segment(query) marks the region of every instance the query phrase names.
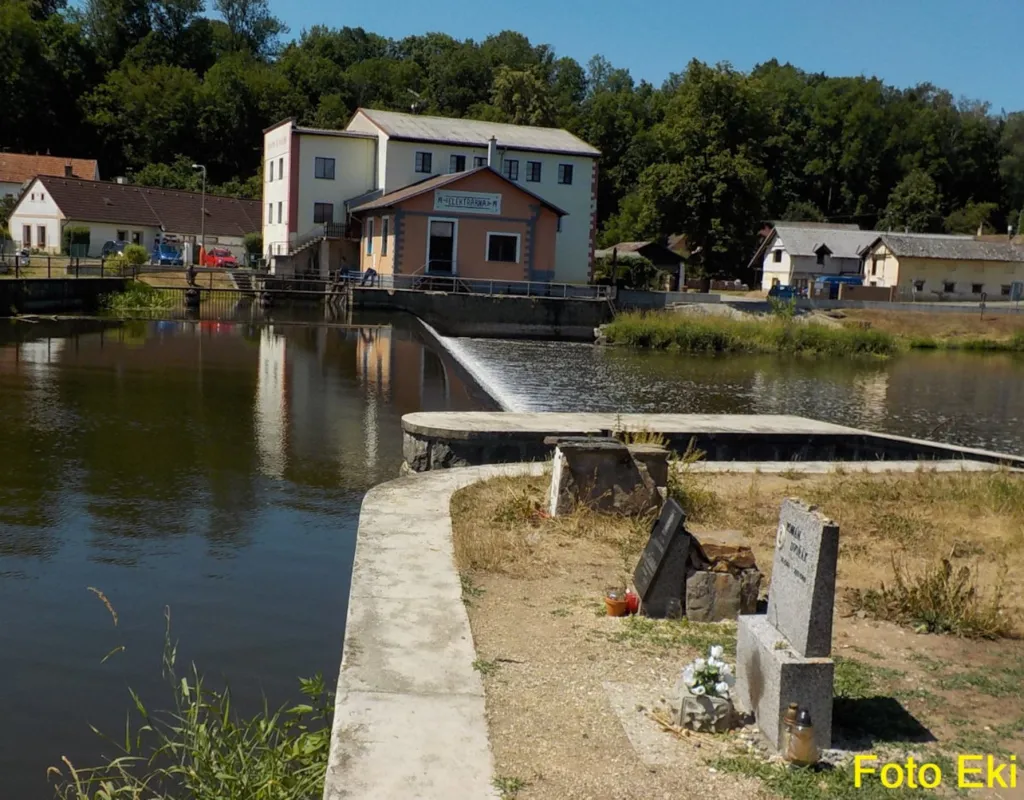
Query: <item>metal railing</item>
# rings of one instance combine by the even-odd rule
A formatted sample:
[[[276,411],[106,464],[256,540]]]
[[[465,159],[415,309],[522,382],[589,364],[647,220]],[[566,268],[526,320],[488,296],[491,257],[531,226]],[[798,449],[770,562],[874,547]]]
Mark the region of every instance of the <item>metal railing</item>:
[[[612,296],[612,287],[595,285],[532,281],[520,281],[496,279],[477,279],[427,273],[408,275],[376,275],[370,285],[376,288],[404,290],[431,291],[449,293],[553,298],[562,299],[582,299],[605,300]],[[350,283],[361,284],[366,273],[349,273],[345,276]]]

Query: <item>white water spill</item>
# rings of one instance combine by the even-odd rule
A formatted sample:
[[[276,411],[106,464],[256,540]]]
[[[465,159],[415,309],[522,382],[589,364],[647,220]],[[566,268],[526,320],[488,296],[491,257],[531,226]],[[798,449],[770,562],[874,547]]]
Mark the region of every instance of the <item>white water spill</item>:
[[[1002,355],[931,353],[908,354],[888,360],[802,359],[767,356],[716,357],[637,351],[582,343],[437,337],[440,342],[505,410],[528,412],[616,412],[738,414],[791,414],[876,431],[1024,455],[1024,358]]]
[[[498,403],[503,411],[518,412],[533,410],[523,406],[519,397],[508,389],[493,367],[498,365],[492,360],[479,359],[468,346],[481,340],[454,338],[441,336],[431,325],[421,321],[423,325],[430,333],[472,377],[480,387]]]

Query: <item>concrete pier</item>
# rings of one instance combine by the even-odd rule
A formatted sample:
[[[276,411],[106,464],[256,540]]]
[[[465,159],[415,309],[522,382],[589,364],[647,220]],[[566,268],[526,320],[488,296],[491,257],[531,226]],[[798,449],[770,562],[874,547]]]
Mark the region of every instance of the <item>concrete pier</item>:
[[[456,467],[546,460],[553,449],[543,441],[550,436],[602,436],[622,430],[656,432],[667,438],[669,447],[681,455],[691,443],[706,454],[706,462],[775,462],[972,461],[1024,469],[1024,457],[868,431],[796,416],[776,415],[628,414],[582,413],[422,412],[403,416],[403,445],[406,470],[419,472]]]

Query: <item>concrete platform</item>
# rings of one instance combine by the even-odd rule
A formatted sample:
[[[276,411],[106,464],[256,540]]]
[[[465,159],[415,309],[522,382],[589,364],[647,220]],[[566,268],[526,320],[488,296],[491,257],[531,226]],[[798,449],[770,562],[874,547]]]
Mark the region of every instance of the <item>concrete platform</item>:
[[[420,412],[403,416],[405,462],[411,471],[418,472],[462,466],[536,461],[550,458],[552,448],[543,441],[548,436],[608,435],[617,430],[649,431],[662,434],[675,452],[683,453],[691,442],[706,454],[707,462],[864,462],[971,461],[1024,469],[1024,457],[868,431],[796,416],[777,415],[634,414],[574,413],[440,412]]]
[[[449,507],[452,493],[465,485],[500,474],[540,473],[542,464],[480,467],[401,478],[375,487],[366,494],[361,509],[327,773],[323,800],[381,800],[387,798],[438,800],[455,798],[496,799],[499,795],[493,787],[493,761],[489,745],[482,680],[473,667],[475,649],[453,557]]]

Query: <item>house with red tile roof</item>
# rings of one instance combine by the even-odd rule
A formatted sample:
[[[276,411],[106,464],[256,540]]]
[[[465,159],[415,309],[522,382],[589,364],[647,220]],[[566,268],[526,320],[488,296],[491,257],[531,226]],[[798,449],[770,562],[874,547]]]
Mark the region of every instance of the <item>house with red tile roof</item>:
[[[75,177],[86,180],[97,181],[101,178],[97,160],[68,158],[59,156],[20,154],[0,152],[0,197],[17,197],[32,179],[40,175]]]
[[[120,183],[86,180],[70,177],[38,176],[24,190],[10,218],[9,229],[16,246],[55,254],[61,252],[64,227],[71,225],[90,229],[87,256],[98,257],[106,241],[120,241],[139,244],[151,250],[158,241],[168,241],[177,245],[191,243],[197,255],[202,240],[208,248],[215,245],[231,249],[237,257],[242,255],[245,235],[260,232],[262,222],[259,201]]]

